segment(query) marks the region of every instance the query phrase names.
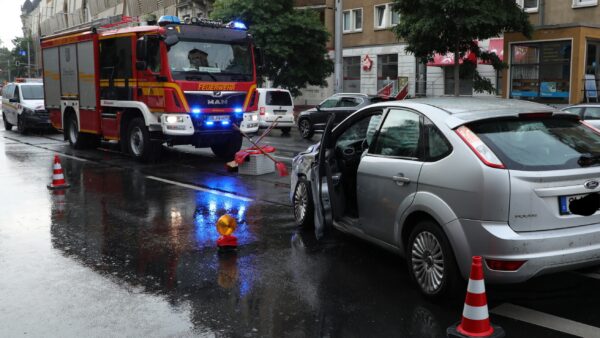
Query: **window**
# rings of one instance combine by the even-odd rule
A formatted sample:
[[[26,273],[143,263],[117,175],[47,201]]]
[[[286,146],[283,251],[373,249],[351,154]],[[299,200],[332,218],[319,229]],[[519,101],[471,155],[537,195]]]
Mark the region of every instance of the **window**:
[[[362,8],[347,10],[343,12],[343,32],[346,33],[354,32],[358,32],[362,31]]]
[[[568,102],[570,89],[571,45],[571,41],[552,41],[552,42],[517,44],[511,46],[510,85],[510,98],[523,98],[537,101],[554,102]]]
[[[374,29],[383,29],[391,27],[399,23],[399,14],[393,10],[393,6],[392,2],[387,4],[377,5],[374,8]]]
[[[596,107],[588,107],[585,109],[584,116],[584,120],[600,120],[600,108]]]
[[[573,0],[573,4],[572,7],[575,8],[582,7],[595,6],[598,4],[598,0]]]
[[[281,106],[292,106],[292,101],[291,97],[289,93],[285,91],[267,91],[266,95],[265,100],[266,105]]]
[[[28,85],[24,86],[21,86],[21,90],[23,98],[23,99],[28,100],[40,100],[44,99],[43,86],[41,85]]]
[[[329,98],[322,102],[319,107],[322,108],[333,108],[337,105],[339,98]]]
[[[580,157],[600,153],[600,136],[591,129],[578,121],[570,118],[529,118],[527,119],[495,120],[487,120],[473,123],[468,126],[497,156],[508,169],[533,171],[546,170],[572,169],[581,167]]]
[[[160,41],[158,37],[149,37],[147,41],[147,67],[151,72],[156,73],[160,73],[161,69]]]
[[[424,146],[424,152],[426,157],[428,161],[436,161],[443,158],[449,154],[452,149],[449,143],[438,128],[433,124],[433,122],[426,118],[424,118],[424,123],[425,131],[427,135],[426,142]]]
[[[356,56],[354,57],[343,57],[343,75],[344,79],[343,84],[344,88],[344,92],[348,93],[357,92],[361,92],[360,88],[360,84],[361,74],[360,76],[361,56]]]
[[[128,79],[132,77],[132,45],[131,38],[127,37],[117,38],[102,40],[100,44],[100,57],[101,79]]]
[[[354,107],[359,105],[362,101],[357,100],[356,98],[350,97],[342,97],[338,102],[337,108],[338,107]]]
[[[420,115],[409,111],[392,109],[388,114],[382,126],[379,134],[375,142],[373,150],[373,154],[395,157],[399,157],[418,158],[419,143],[420,135]]]
[[[529,13],[538,11],[539,1],[540,0],[517,0],[518,5],[522,7],[524,11]]]
[[[386,54],[382,55],[377,55],[377,72],[378,76],[377,81],[377,87],[378,91],[393,81],[397,81],[398,77],[398,54]]]
[[[19,86],[15,86],[14,88],[13,95],[12,97],[18,100],[20,99]]]
[[[338,138],[336,142],[336,147],[343,149],[349,146],[358,142],[362,142],[366,141],[368,146],[371,142],[374,135],[381,119],[381,112],[378,112],[373,115],[366,117],[362,118],[361,120],[357,121],[345,130]]]

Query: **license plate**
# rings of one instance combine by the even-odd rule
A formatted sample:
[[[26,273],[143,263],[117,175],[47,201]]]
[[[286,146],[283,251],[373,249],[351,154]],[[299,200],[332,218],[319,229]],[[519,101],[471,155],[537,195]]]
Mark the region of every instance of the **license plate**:
[[[559,209],[560,215],[568,215],[572,214],[570,211],[569,206],[571,202],[582,198],[588,195],[586,194],[582,194],[580,195],[560,196],[559,197]]]
[[[209,115],[208,117],[207,115],[207,120],[210,121],[227,121],[229,120],[229,116],[227,115]]]
[[[286,114],[286,110],[274,110],[274,112],[273,110],[274,114],[279,115],[284,115]]]

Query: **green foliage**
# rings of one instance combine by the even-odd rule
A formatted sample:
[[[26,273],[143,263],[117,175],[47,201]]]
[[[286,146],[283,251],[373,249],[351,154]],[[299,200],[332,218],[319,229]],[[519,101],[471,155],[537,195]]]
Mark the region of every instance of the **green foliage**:
[[[28,74],[27,69],[28,59],[27,55],[20,55],[20,51],[27,51],[27,44],[28,38],[18,37],[12,40],[14,47],[11,51],[5,47],[0,47],[0,80],[3,82],[8,80],[8,68],[10,68],[11,81],[16,77],[26,77]],[[31,58],[32,64],[35,60],[33,53],[33,44],[31,44],[30,52],[32,53]]]
[[[481,50],[473,44],[473,40],[482,40],[498,36],[504,32],[511,31],[521,32],[529,38],[533,29],[528,20],[527,14],[512,0],[394,0],[394,9],[400,13],[400,23],[392,29],[397,37],[406,41],[408,45],[406,49],[420,59],[430,60],[434,53],[444,54],[451,52],[463,56],[470,50],[484,60],[490,61],[496,70],[506,67],[497,57]],[[493,86],[478,82],[485,81],[474,68],[474,89],[494,92]]]
[[[295,96],[300,95],[300,90],[308,85],[326,86],[326,79],[333,71],[333,63],[327,55],[326,45],[329,35],[315,12],[308,10],[294,10],[292,0],[275,0],[271,1],[255,0],[216,0],[211,18],[225,21],[234,20],[241,20],[247,24],[250,32],[254,37],[256,45],[263,50],[265,61],[265,67],[260,71],[260,75],[269,78],[275,87],[282,87],[288,89]]]

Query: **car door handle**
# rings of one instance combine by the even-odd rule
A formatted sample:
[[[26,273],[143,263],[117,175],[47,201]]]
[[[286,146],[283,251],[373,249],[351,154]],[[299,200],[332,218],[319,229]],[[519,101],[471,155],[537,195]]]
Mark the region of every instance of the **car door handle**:
[[[401,174],[397,175],[392,176],[392,178],[396,183],[396,184],[400,186],[410,183],[410,178],[406,177]]]

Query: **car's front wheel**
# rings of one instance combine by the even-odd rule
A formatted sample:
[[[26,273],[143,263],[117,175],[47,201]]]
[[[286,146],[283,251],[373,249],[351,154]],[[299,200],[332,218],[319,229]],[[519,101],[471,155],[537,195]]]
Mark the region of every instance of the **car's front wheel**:
[[[26,134],[27,132],[27,127],[26,129],[24,118],[21,117],[21,115],[18,115],[17,118],[17,130],[22,134]]]
[[[424,296],[434,299],[450,296],[451,291],[455,290],[460,283],[460,278],[454,255],[446,236],[440,227],[434,222],[430,220],[419,221],[411,233],[407,245],[407,261],[410,274],[412,279],[417,285]]]
[[[295,188],[293,196],[293,206],[295,221],[298,226],[302,228],[308,228],[314,226],[314,208],[311,189],[309,182],[305,178],[300,178]]]
[[[311,139],[314,134],[314,130],[312,124],[309,119],[305,118],[303,119],[302,119],[298,122],[298,126],[301,136],[306,139]]]
[[[13,125],[7,121],[7,119],[5,113],[3,112],[2,114],[3,122],[5,130],[9,131],[12,130]]]

